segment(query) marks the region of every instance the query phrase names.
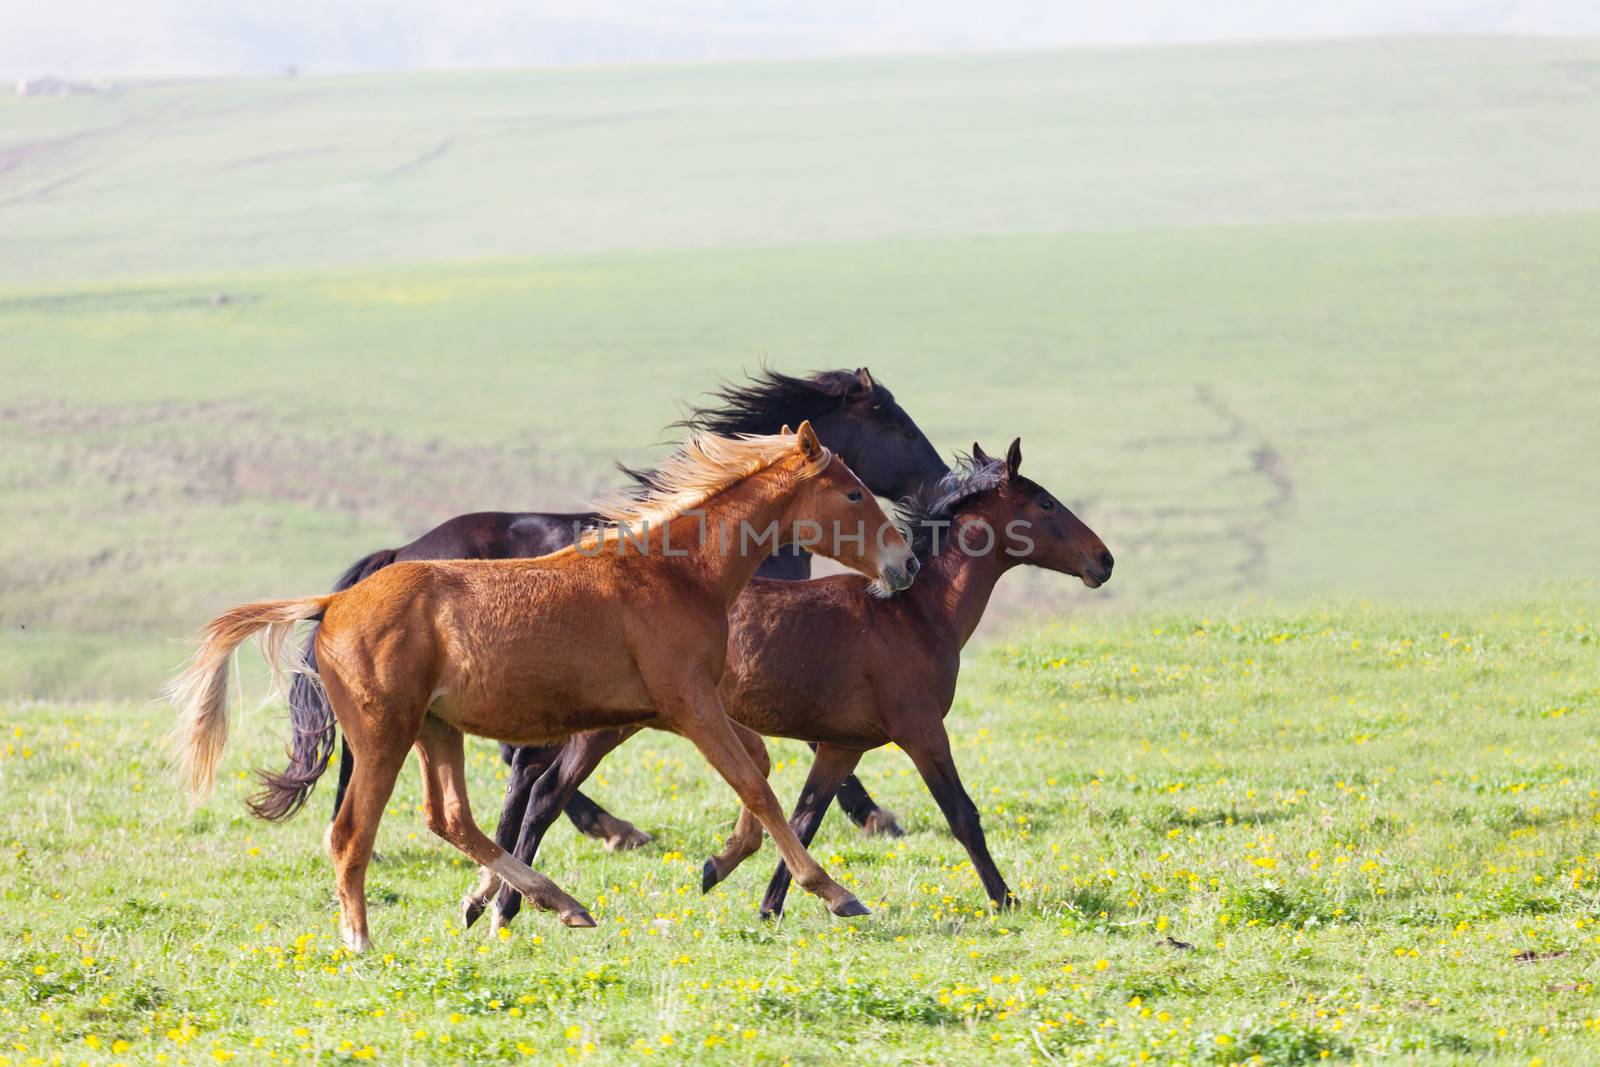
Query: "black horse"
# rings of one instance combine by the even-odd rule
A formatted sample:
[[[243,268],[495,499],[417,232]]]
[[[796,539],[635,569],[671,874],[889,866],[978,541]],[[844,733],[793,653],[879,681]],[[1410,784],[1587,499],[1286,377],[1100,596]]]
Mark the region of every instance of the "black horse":
[[[765,370],[744,385],[727,385],[714,393],[717,403],[692,409],[678,426],[721,434],[771,434],[809,419],[823,444],[836,452],[874,493],[899,501],[936,482],[949,470],[919,427],[864,367],[855,371],[830,371],[799,378]],[[334,591],[346,589],[388,564],[409,560],[517,558],[543,555],[572,544],[578,531],[597,521],[596,513],[484,512],[453,517],[402,548],[377,550],[352,566],[335,582]],[[333,752],[337,723],[321,689],[304,676],[296,676],[289,698],[292,729],[289,767],[281,774],[262,773],[273,787],[252,798],[251,809],[260,817],[277,820],[292,816],[305,802]],[[561,753],[562,746],[500,746],[511,773],[497,836],[508,850],[514,848],[533,784]],[[603,840],[609,848],[633,848],[651,838],[578,792],[564,808],[580,831]],[[838,800],[851,819],[867,831],[898,836],[901,831],[892,814],[877,805],[853,774],[839,790]],[[757,573],[764,577],[800,581],[810,576],[811,558],[805,551],[789,548],[772,555]],[[349,744],[343,744],[334,815],[341,807],[354,765]],[[314,631],[307,639],[304,652],[308,665],[315,668]],[[626,472],[638,482],[648,482],[649,472]]]

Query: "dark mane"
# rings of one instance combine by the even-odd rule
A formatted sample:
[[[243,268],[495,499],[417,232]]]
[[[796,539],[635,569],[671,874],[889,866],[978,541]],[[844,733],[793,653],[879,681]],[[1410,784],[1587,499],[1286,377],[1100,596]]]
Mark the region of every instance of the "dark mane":
[[[816,420],[836,410],[845,398],[862,387],[856,372],[845,370],[819,372],[806,377],[792,376],[764,368],[743,385],[726,384],[711,393],[718,403],[694,407],[675,425],[693,431],[707,431],[723,435],[776,433],[786,424],[795,429],[805,420]],[[874,403],[885,404],[894,399],[885,387],[873,382]]]
[[[695,433],[708,432],[724,436],[777,434],[785,425],[795,430],[806,420],[815,421],[836,410],[845,399],[862,387],[857,373],[849,370],[822,371],[802,378],[764,368],[742,385],[727,383],[710,393],[719,403],[690,407],[684,417],[671,425]],[[642,493],[655,488],[655,470],[628,467],[618,462],[617,469]],[[893,404],[893,396],[886,387],[873,382],[873,396],[875,405]]]
[[[978,496],[996,489],[1002,484],[1005,468],[1004,460],[988,457],[979,460],[968,454],[959,454],[953,469],[931,488],[903,502],[897,510],[897,518],[909,528],[912,548],[919,561],[925,562],[933,552],[936,541],[941,548],[950,544],[950,522]]]

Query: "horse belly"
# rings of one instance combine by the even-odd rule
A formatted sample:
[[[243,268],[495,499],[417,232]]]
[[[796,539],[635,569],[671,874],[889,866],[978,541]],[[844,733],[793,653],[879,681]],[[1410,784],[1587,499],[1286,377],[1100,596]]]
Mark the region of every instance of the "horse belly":
[[[471,656],[455,655],[429,710],[466,732],[515,744],[550,744],[583,731],[633,724],[655,716],[654,707],[630,657],[596,651],[607,646],[602,642],[541,641],[530,639],[493,641],[475,648]]]
[[[833,740],[826,736],[840,717],[841,705],[851,703],[850,695],[839,691],[825,671],[792,670],[784,668],[763,670],[753,663],[742,670],[732,669],[726,673],[720,690],[727,713],[738,722],[763,735],[811,741]]]
[[[543,709],[527,708],[508,716],[486,709],[460,706],[442,698],[430,711],[466,733],[509,744],[539,746],[561,743],[578,733],[647,723],[657,715],[653,707],[599,708],[568,704]]]

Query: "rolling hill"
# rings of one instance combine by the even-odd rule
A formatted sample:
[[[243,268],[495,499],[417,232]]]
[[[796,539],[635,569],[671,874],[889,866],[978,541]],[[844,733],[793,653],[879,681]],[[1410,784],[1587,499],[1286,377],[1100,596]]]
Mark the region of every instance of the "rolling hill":
[[[946,450],[1022,436],[1031,473],[1077,506],[1119,554],[1118,579],[1094,598],[1039,575],[1017,584],[1027,609],[1323,595],[1457,597],[1593,576],[1600,561],[1590,470],[1600,469],[1600,318],[1592,298],[1600,279],[1600,43],[1583,41],[1434,39],[135,84],[102,94],[0,101],[0,629],[0,692],[139,693],[176,658],[170,640],[234,599],[320,590],[352,557],[471,507],[568,507],[607,483],[610,458],[648,459],[681,400],[764,360],[785,369],[870,365]]]

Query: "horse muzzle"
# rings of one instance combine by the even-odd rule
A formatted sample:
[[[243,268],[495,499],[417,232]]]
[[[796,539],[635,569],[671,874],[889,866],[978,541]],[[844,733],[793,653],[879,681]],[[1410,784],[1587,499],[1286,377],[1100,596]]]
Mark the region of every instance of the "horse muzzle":
[[[1114,560],[1110,552],[1102,549],[1097,556],[1083,568],[1081,579],[1086,587],[1093,589],[1097,588],[1108,582],[1113,572]]]
[[[883,568],[881,580],[886,587],[893,592],[897,593],[909,587],[913,582],[921,566],[920,561],[914,556],[910,556],[901,565],[890,565]]]

